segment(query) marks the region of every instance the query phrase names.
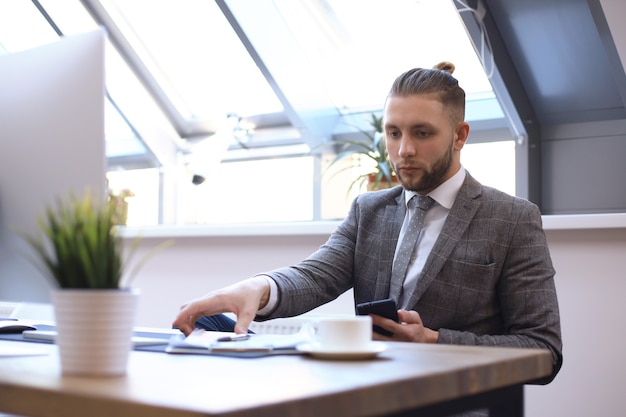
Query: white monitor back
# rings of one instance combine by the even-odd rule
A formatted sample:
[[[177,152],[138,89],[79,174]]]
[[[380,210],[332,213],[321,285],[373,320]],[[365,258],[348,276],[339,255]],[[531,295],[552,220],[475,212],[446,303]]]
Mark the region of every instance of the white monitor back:
[[[104,96],[104,50],[105,32],[97,31],[65,37],[56,42],[26,51],[0,56],[0,300],[11,301],[47,302],[52,284],[21,252],[30,250],[14,230],[32,234],[37,231],[37,220],[42,214],[46,206],[53,204],[57,196],[62,198],[72,192],[79,196],[89,189],[104,196],[105,185]]]

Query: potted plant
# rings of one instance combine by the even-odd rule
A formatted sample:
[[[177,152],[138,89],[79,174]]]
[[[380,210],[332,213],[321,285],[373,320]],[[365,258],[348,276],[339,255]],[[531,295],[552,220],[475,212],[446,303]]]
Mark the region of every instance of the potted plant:
[[[139,243],[137,238],[129,254],[124,253],[123,240],[116,232],[116,204],[110,200],[99,202],[87,192],[84,197],[78,198],[71,194],[67,200],[57,199],[56,206],[47,207],[44,214],[39,220],[40,234],[23,236],[35,253],[28,255],[45,276],[49,278],[55,287],[51,294],[57,333],[56,342],[59,347],[62,372],[66,374],[97,375],[120,375],[125,373],[129,354],[132,347],[132,336],[139,291],[130,288],[130,280],[147,258],[140,262],[128,276],[125,272],[130,258]]]
[[[322,145],[325,146],[334,146],[338,149],[337,154],[329,164],[328,168],[347,158],[357,155],[373,161],[372,171],[360,174],[353,180],[349,187],[348,192],[355,186],[361,187],[366,182],[368,191],[391,187],[399,184],[398,180],[393,170],[389,160],[385,142],[383,135],[382,116],[378,117],[372,112],[369,124],[373,128],[373,132],[359,128],[356,129],[363,135],[363,140],[355,139],[343,139],[333,140]],[[338,171],[339,172],[353,168],[351,167],[345,167]]]
[[[126,225],[128,216],[128,203],[127,198],[136,196],[133,191],[125,188],[119,191],[109,190],[108,197],[109,200],[114,207],[114,223],[118,225]]]

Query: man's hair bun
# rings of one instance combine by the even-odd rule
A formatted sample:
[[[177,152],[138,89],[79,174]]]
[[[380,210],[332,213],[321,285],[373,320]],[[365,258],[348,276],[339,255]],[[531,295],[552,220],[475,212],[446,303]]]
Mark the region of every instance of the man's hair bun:
[[[446,61],[444,61],[439,63],[433,68],[443,71],[447,72],[452,75],[455,69],[455,65],[453,63]]]

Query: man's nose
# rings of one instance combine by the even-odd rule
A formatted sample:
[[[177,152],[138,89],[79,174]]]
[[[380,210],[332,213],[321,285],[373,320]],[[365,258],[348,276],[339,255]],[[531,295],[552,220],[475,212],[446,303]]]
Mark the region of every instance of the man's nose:
[[[411,156],[415,155],[416,151],[414,144],[410,139],[405,136],[403,136],[400,143],[399,152],[399,156],[402,157]]]

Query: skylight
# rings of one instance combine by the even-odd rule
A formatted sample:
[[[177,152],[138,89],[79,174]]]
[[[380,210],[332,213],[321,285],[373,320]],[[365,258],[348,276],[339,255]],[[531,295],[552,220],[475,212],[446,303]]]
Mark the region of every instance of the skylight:
[[[323,0],[296,2],[288,0],[274,0],[294,36],[321,79],[337,108],[345,112],[352,112],[361,108],[378,109],[395,77],[410,68],[419,67],[429,68],[442,61],[452,61],[457,68],[455,75],[470,98],[492,92],[488,79],[469,41],[452,1],[430,0],[361,1],[357,0]]]
[[[431,0],[264,0],[187,0],[183,2],[170,0],[103,0],[96,2],[115,26],[111,35],[123,37],[138,59],[135,64],[170,116],[182,138],[212,134],[230,113],[253,120],[254,127],[281,126],[310,129],[321,124],[315,119],[306,120],[309,113],[349,114],[379,110],[393,79],[402,72],[413,67],[431,67],[441,61],[452,61],[457,67],[455,75],[468,94],[468,99],[495,100],[490,84],[466,34],[453,1]]]
[[[130,42],[134,50],[181,116],[188,121],[200,120],[208,121],[214,131],[230,113],[246,116],[283,111],[282,106],[218,6],[214,1],[198,0],[175,1],[167,0],[139,0],[135,1],[103,0],[102,4],[121,32],[126,40]]]

